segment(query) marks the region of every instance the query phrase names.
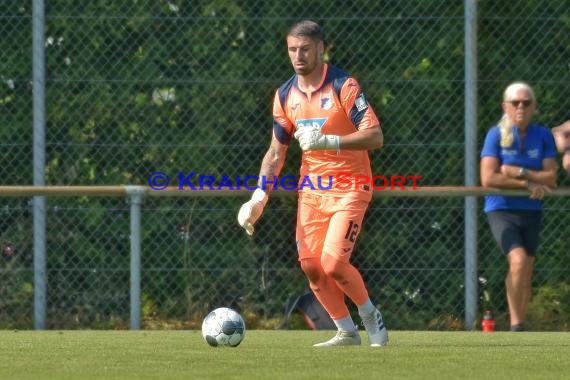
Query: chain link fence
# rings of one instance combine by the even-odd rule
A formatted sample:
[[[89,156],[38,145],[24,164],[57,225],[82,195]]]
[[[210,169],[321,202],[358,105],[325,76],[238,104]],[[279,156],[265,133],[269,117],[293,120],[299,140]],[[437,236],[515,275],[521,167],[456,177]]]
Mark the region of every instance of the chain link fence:
[[[288,26],[300,18],[314,18],[325,27],[329,61],[355,75],[383,122],[386,147],[370,155],[375,175],[422,175],[420,186],[464,184],[464,4],[460,1],[286,1],[159,1],[83,2],[59,0],[46,2],[46,179],[48,185],[92,185],[145,184],[151,172],[165,172],[175,184],[180,173],[234,178],[257,174],[271,135],[271,105],[274,90],[292,74],[283,37]],[[247,238],[235,221],[240,204],[246,200],[238,196],[206,198],[151,198],[143,201],[142,250],[143,328],[196,328],[207,311],[222,304],[240,309],[253,327],[275,327],[288,298],[303,293],[308,286],[297,263],[294,233],[296,197],[272,198],[252,240]],[[400,329],[462,329],[464,306],[464,203],[462,198],[381,198],[372,203],[353,259],[366,278],[372,298],[381,306],[390,327]],[[129,205],[125,199],[77,197],[47,199],[47,328],[128,328],[129,312]],[[570,0],[501,2],[478,0],[478,85],[478,151],[488,128],[499,119],[502,91],[511,80],[527,80],[535,89],[540,107],[535,120],[552,127],[570,117],[567,103],[570,93]],[[32,184],[32,2],[10,0],[0,3],[0,81],[0,177],[3,185]],[[2,198],[0,225],[0,328],[31,328],[33,324],[33,247],[31,198]],[[570,224],[567,198],[547,199],[542,246],[533,284],[535,293],[528,320],[535,329],[568,329],[570,286],[568,281]],[[506,267],[480,211],[478,226],[480,307],[496,309],[500,323],[506,324],[506,303],[502,284]],[[292,144],[283,174],[297,175],[300,151]],[[560,184],[570,184],[561,172]]]

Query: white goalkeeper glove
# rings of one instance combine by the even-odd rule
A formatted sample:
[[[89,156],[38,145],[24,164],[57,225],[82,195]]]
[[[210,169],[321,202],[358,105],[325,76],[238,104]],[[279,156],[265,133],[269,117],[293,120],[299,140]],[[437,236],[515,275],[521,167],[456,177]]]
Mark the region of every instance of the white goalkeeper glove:
[[[326,135],[321,133],[319,127],[302,127],[297,130],[294,135],[295,138],[298,139],[300,146],[303,151],[312,150],[334,150],[339,151],[340,141],[340,137],[336,135]]]
[[[254,192],[250,200],[241,206],[237,217],[239,225],[245,229],[248,235],[253,235],[254,231],[254,225],[261,216],[263,212],[265,206],[268,200],[268,196],[263,190],[258,188]]]

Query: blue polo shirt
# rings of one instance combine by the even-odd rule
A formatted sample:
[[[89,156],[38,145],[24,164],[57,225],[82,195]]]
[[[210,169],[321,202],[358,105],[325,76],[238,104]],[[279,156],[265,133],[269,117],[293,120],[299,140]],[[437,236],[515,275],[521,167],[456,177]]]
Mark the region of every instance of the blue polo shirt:
[[[554,139],[550,129],[536,124],[530,124],[527,129],[526,135],[524,139],[524,148],[521,150],[521,140],[518,127],[513,127],[514,131],[514,142],[512,146],[507,148],[500,147],[500,131],[498,126],[492,127],[487,134],[481,154],[481,157],[493,157],[498,158],[500,165],[504,164],[524,167],[530,170],[543,170],[542,160],[546,158],[556,158],[556,152]],[[519,197],[511,196],[491,195],[485,197],[484,211],[487,212],[498,210],[542,210],[542,201],[529,199],[528,196]]]

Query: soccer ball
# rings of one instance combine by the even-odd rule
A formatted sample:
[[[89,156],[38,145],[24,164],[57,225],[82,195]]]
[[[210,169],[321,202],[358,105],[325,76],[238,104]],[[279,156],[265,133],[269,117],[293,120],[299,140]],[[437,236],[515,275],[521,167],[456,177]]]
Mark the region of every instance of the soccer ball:
[[[243,319],[239,313],[232,309],[225,307],[221,307],[210,312],[204,319],[202,325],[202,334],[205,340],[209,345],[214,347],[223,346],[237,347],[243,340],[245,336],[246,327]]]

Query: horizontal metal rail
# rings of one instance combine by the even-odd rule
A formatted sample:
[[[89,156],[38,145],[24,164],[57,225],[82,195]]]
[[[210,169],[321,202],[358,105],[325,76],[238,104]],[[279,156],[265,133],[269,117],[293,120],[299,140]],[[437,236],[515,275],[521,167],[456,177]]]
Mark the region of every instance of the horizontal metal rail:
[[[116,185],[114,186],[0,186],[0,197],[52,196],[65,197],[84,196],[113,197],[137,193],[144,196],[157,197],[192,197],[243,196],[250,195],[253,190],[243,189],[238,190],[227,188],[199,189],[195,190],[186,188],[170,187],[163,190],[154,190],[147,186],[139,185]],[[454,197],[496,195],[527,196],[529,191],[521,189],[499,189],[478,187],[454,186],[419,186],[414,189],[410,187],[379,190],[374,191],[374,198],[387,197]],[[546,194],[546,197],[570,196],[570,187],[559,187]],[[272,192],[272,196],[284,196],[295,195],[298,191],[277,190]]]

